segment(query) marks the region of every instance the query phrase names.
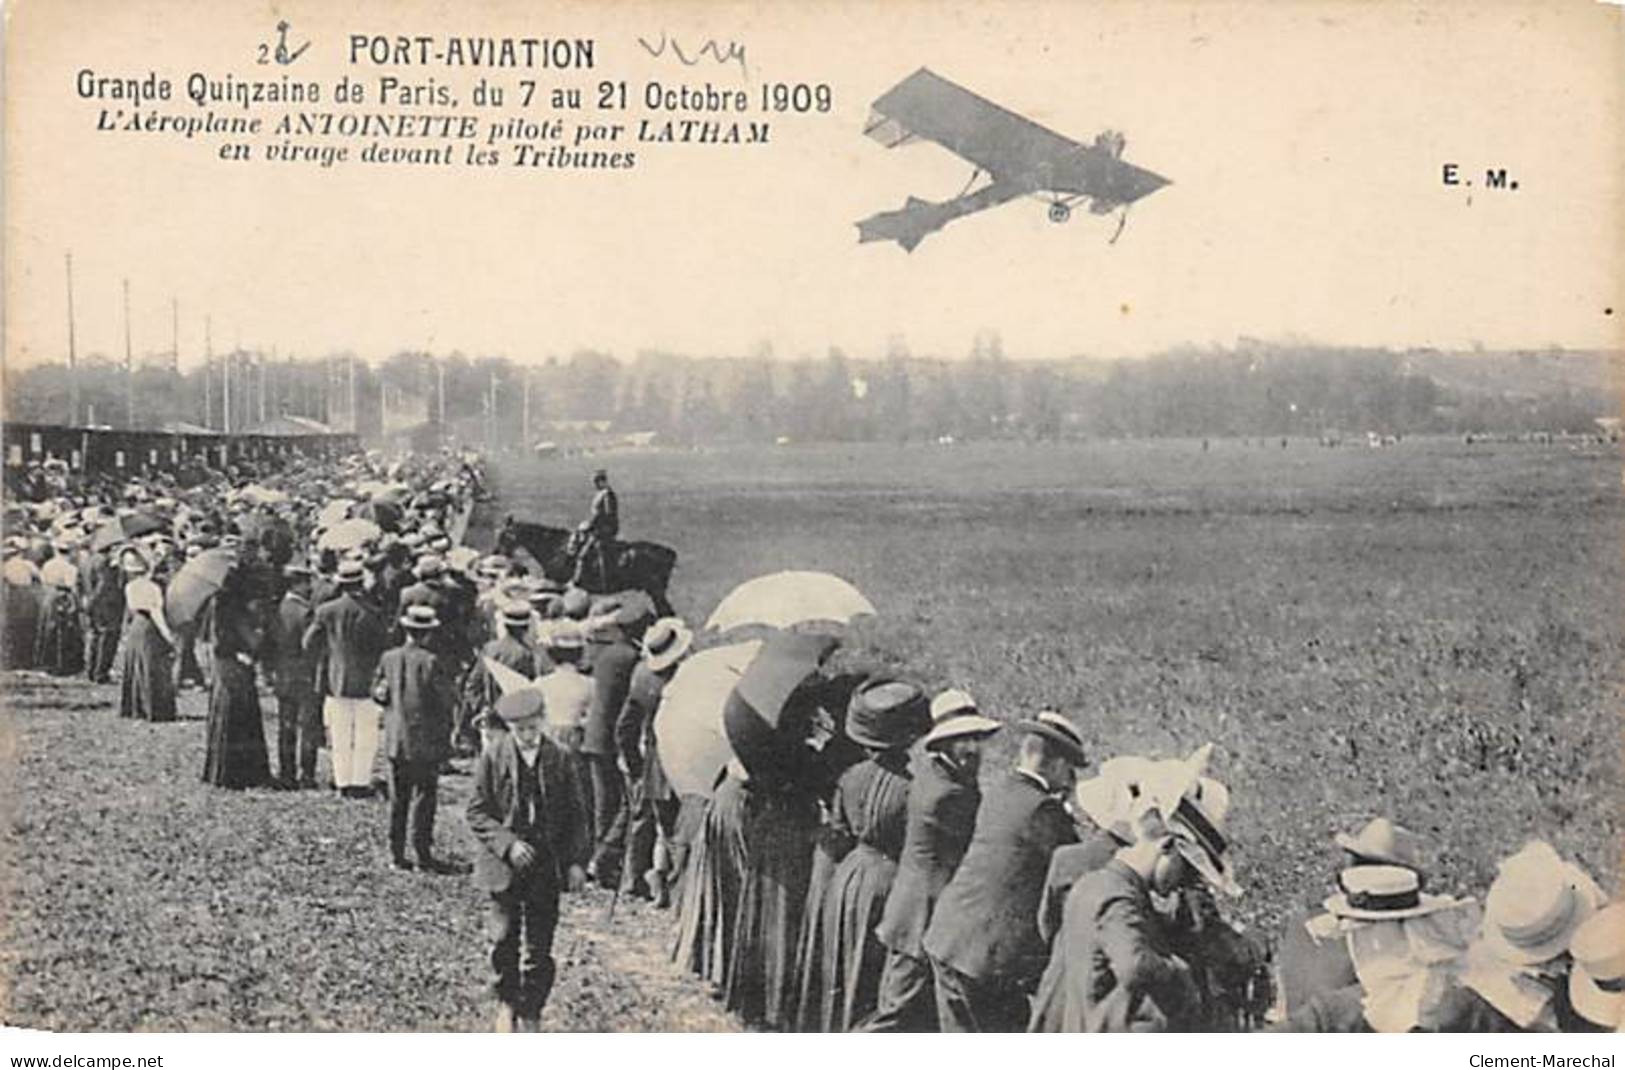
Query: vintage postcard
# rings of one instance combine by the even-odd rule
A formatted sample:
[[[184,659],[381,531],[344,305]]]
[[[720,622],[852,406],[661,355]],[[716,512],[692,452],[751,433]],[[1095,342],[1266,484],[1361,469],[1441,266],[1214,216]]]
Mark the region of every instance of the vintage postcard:
[[[818,2],[614,3],[19,0],[5,7],[3,708],[0,712],[0,1020],[30,1053],[52,1034],[156,1032],[1616,1032],[1625,1017],[1625,906],[1620,900],[1625,378],[1625,43],[1619,6],[1581,2]]]

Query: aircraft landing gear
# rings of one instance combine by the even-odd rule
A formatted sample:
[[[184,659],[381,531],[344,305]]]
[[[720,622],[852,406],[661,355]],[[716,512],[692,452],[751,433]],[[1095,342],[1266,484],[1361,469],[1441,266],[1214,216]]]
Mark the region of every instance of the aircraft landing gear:
[[[1060,201],[1054,201],[1048,207],[1048,218],[1050,222],[1057,224],[1067,223],[1072,215],[1070,205]]]

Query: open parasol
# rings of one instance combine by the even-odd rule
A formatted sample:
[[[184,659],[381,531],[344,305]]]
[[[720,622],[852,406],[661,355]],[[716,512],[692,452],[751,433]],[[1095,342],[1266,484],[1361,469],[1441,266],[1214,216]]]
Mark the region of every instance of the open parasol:
[[[355,504],[353,500],[346,498],[339,498],[328,502],[316,515],[315,526],[323,528],[332,528],[350,517],[350,508]]]
[[[682,662],[664,690],[653,724],[662,767],[675,790],[680,794],[709,795],[719,773],[733,755],[724,732],[723,713],[726,701],[763,644],[760,639],[701,651]]]
[[[342,521],[326,530],[318,541],[318,549],[349,550],[379,538],[383,530],[373,521],[361,518],[353,518]]]
[[[236,564],[235,552],[227,549],[217,548],[204,551],[187,561],[170,581],[164,600],[164,612],[170,626],[183,627],[196,620],[210,600],[220,589]]]
[[[767,779],[782,777],[793,769],[809,735],[811,707],[790,698],[817,674],[822,663],[839,644],[834,637],[786,632],[780,632],[767,639],[727,699],[723,717],[725,734],[730,747],[750,774]]]
[[[725,632],[744,625],[756,624],[783,629],[802,622],[825,621],[845,624],[857,616],[877,612],[871,602],[850,583],[830,573],[809,571],[785,571],[758,577],[738,586],[723,599],[707,622],[706,628]]]
[[[122,542],[165,529],[164,522],[148,514],[139,512],[113,519],[99,526],[93,534],[91,545],[93,549],[101,550]]]

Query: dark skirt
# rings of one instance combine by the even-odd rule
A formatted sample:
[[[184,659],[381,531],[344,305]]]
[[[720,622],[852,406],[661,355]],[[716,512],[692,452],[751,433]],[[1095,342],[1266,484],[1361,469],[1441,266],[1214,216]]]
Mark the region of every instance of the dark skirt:
[[[172,675],[172,649],[147,613],[138,612],[133,615],[124,637],[122,659],[120,663],[120,716],[158,722],[174,721],[176,715],[175,685]]]
[[[34,662],[37,668],[58,676],[76,675],[84,671],[85,643],[79,615],[78,599],[70,589],[58,587],[47,587],[44,598],[43,609],[37,633]]]
[[[35,651],[42,610],[42,593],[49,590],[37,584],[21,586],[3,582],[4,593],[3,614],[4,641],[3,645],[4,669],[29,669],[35,667]]]
[[[859,844],[835,867],[816,906],[809,902],[809,911],[817,911],[816,918],[809,918],[810,939],[806,943],[799,1025],[805,1031],[844,1032],[875,1010],[887,951],[875,934],[897,871],[897,863],[869,844]]]
[[[728,776],[704,806],[702,823],[689,848],[681,882],[677,936],[672,957],[678,966],[719,987],[724,984],[732,946],[744,864],[743,823],[744,788],[742,782]]]
[[[815,798],[810,793],[756,789],[747,784],[743,821],[744,866],[734,938],[725,985],[726,1006],[750,1024],[772,1029],[793,1028],[800,981],[798,953],[813,863],[814,843],[820,816]]]
[[[233,657],[217,657],[214,661],[207,733],[207,750],[202,780],[212,785],[229,788],[241,788],[264,785],[270,781],[269,761],[261,710],[255,688],[253,667],[239,662]]]

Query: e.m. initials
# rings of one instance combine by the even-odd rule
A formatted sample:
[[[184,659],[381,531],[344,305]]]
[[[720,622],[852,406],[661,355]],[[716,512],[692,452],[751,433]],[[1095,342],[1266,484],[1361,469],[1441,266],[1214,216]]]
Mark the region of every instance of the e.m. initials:
[[[1510,178],[1506,168],[1489,168],[1485,170],[1482,188],[1515,191],[1519,189],[1519,182],[1514,178]],[[1449,187],[1472,187],[1475,183],[1470,179],[1462,176],[1460,164],[1446,162],[1442,167],[1442,184]]]

